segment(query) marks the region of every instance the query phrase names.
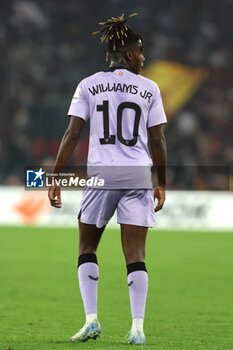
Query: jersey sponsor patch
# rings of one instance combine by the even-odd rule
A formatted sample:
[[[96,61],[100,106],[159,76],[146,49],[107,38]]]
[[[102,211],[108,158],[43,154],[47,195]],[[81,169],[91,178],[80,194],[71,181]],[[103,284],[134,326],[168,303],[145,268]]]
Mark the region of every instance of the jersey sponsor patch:
[[[80,90],[80,86],[77,87],[72,99],[72,103],[77,103],[79,98]]]

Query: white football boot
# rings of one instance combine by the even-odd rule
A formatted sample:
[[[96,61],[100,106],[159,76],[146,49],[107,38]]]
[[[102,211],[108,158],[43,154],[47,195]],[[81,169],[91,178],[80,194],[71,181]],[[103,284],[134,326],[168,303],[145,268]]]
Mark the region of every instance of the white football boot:
[[[101,332],[101,327],[99,322],[96,318],[95,320],[88,322],[86,322],[84,326],[73,336],[70,339],[71,342],[84,342],[90,339],[95,339],[100,336]]]
[[[129,344],[138,345],[145,345],[146,343],[146,339],[143,330],[143,324],[144,320],[141,318],[134,318],[132,324],[131,330],[130,331],[126,336],[125,338],[127,343]]]
[[[126,341],[128,344],[139,345],[145,345],[146,343],[146,339],[144,333],[142,331],[138,330],[133,331],[131,330],[126,336]]]

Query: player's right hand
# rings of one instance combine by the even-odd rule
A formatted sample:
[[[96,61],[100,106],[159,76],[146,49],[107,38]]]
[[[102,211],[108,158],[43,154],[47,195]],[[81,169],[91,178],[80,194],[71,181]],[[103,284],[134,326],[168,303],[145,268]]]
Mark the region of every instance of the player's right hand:
[[[50,202],[51,206],[55,207],[56,208],[60,208],[62,207],[61,198],[61,190],[59,186],[54,185],[49,188],[48,195]]]
[[[157,205],[154,210],[156,212],[162,209],[163,206],[165,201],[165,187],[161,186],[157,186],[159,187],[154,188],[154,199],[157,199],[158,201]]]

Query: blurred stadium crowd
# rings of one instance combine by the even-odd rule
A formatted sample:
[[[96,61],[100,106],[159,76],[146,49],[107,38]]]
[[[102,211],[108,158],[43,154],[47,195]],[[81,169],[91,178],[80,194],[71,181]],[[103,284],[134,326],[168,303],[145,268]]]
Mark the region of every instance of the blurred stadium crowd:
[[[68,122],[66,115],[76,85],[84,77],[106,68],[104,47],[90,34],[98,27],[97,22],[113,16],[136,12],[140,15],[132,19],[131,24],[144,38],[146,63],[159,59],[180,62],[190,67],[201,67],[207,70],[208,76],[193,98],[170,121],[166,129],[169,168],[168,175],[168,188],[213,189],[226,189],[226,176],[217,171],[210,171],[204,179],[192,170],[197,165],[206,166],[229,166],[233,163],[232,122],[233,100],[233,0],[184,0],[130,1],[114,0],[102,1],[55,0],[15,1],[9,0],[0,3],[0,45],[1,49],[0,72],[1,79],[0,132],[0,184],[22,184],[24,180],[24,165],[52,164],[57,152],[60,140]],[[85,163],[88,147],[88,127],[86,127],[78,147],[71,161],[72,165]]]

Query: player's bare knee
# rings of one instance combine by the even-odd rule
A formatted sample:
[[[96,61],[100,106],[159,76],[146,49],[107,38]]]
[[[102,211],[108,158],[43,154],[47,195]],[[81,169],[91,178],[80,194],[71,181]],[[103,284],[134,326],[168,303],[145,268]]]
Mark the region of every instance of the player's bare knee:
[[[126,252],[124,253],[126,264],[134,263],[135,262],[144,262],[145,260],[145,251],[136,252],[130,251],[132,252]]]
[[[94,242],[91,240],[89,240],[81,239],[79,243],[79,252],[80,256],[82,254],[96,254],[97,246],[96,242]]]
[[[84,246],[80,245],[79,248],[79,255],[86,254],[96,254],[96,248],[95,248],[91,246],[87,246],[89,245]]]

